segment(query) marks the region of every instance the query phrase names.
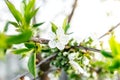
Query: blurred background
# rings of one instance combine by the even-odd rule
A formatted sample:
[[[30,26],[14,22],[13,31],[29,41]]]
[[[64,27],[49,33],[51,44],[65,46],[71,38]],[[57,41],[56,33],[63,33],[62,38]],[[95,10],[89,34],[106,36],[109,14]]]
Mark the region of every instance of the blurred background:
[[[98,49],[99,48],[99,44],[97,44],[101,41],[104,42],[104,48],[106,49],[110,48],[108,46],[108,42],[109,36],[106,36],[101,39],[97,39],[101,36],[114,26],[118,24],[120,21],[120,0],[77,0],[77,4],[76,5],[75,10],[71,19],[70,26],[71,26],[69,32],[73,32],[74,33],[70,36],[74,38],[79,42],[86,38],[90,36],[95,40],[95,44],[98,45]],[[51,27],[50,22],[54,22],[56,25],[61,26],[65,17],[68,16],[71,14],[75,0],[36,0],[36,7],[40,7],[36,17],[36,22],[45,22],[40,28],[40,37],[45,38],[47,39],[49,35],[48,36]],[[12,80],[16,75],[24,72],[27,71],[27,62],[28,58],[26,57],[25,59],[19,60],[20,57],[16,55],[12,54],[8,52],[5,60],[0,60],[0,80]],[[4,27],[6,22],[10,20],[15,20],[8,9],[4,1],[5,0],[0,0],[0,31],[2,31]],[[21,10],[21,6],[20,2],[23,0],[8,0],[10,1],[15,5],[17,9]],[[120,28],[119,27],[114,30],[117,37],[117,40],[120,40],[120,31],[119,33]],[[15,34],[14,28],[12,25],[7,34]],[[18,47],[20,47],[19,45]]]

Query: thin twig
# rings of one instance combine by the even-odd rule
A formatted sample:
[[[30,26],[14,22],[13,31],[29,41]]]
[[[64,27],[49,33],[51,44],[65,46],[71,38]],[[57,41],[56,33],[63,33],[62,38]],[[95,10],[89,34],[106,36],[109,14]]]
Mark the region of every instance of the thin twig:
[[[26,75],[30,73],[29,72],[25,72],[23,73],[20,75],[19,75],[12,79],[13,80],[17,80],[21,77]]]
[[[77,47],[81,49],[82,49],[95,52],[101,53],[101,50],[93,48],[81,46],[82,45],[78,46],[75,47]]]
[[[75,11],[76,5],[77,7],[77,1],[79,0],[75,0],[73,6],[72,10],[69,16],[68,17],[68,23],[70,23],[72,18]]]
[[[36,65],[36,69],[37,68],[44,63],[50,60],[56,56],[57,56],[58,53],[54,53],[54,54],[44,59],[39,63]],[[29,72],[26,72],[22,73],[23,74],[16,76],[18,77],[16,77],[11,80],[17,80],[21,77],[26,75],[30,73]]]
[[[31,40],[35,42],[37,42],[42,44],[46,44],[50,41],[49,40],[41,38],[32,38]]]
[[[44,59],[39,63],[38,63],[36,67],[38,68],[39,66],[46,62],[50,60],[56,56],[57,56],[58,53],[54,53],[54,54]]]
[[[113,27],[104,34],[97,39],[100,39],[109,34],[110,33],[119,26],[120,26],[120,23],[117,24],[117,25]]]

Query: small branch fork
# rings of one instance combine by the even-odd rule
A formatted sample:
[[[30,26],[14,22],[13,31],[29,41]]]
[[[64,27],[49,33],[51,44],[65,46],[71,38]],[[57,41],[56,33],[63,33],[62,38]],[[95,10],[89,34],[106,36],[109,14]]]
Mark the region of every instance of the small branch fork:
[[[43,64],[44,63],[51,60],[56,57],[58,53],[55,53],[50,56],[44,59],[37,64],[36,67],[37,68]],[[101,50],[93,48],[86,47],[79,45],[81,46],[71,46],[74,48],[79,48],[85,50],[87,50],[100,53],[101,51]],[[32,41],[37,42],[41,44],[48,44],[49,40],[41,38],[32,38]],[[29,72],[24,72],[23,74],[19,75],[13,79],[11,80],[17,80],[21,77],[29,74]]]

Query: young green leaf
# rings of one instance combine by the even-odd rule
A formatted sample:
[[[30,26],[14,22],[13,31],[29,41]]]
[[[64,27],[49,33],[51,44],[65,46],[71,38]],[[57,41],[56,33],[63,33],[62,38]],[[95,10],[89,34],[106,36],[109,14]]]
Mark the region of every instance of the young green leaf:
[[[110,70],[120,69],[120,60],[114,59],[113,59],[112,63],[109,67]]]
[[[109,58],[113,58],[112,54],[103,50],[101,50],[102,55]]]
[[[36,14],[39,9],[39,8],[36,9],[26,14],[25,17],[26,23],[29,24],[31,20]]]
[[[70,24],[68,23],[66,26],[64,31],[65,31],[66,34],[69,28],[70,28]]]
[[[68,22],[67,21],[68,18],[65,18],[63,24],[62,29],[63,27],[64,32],[66,33],[70,26]]]
[[[24,45],[29,49],[35,48],[36,47],[34,42],[25,42]]]
[[[29,0],[28,4],[23,8],[25,8],[24,11],[25,9],[24,15],[26,23],[29,24],[31,20],[32,17],[37,13],[38,9],[38,8],[34,10],[35,4],[35,0]],[[26,4],[25,1],[24,4]]]
[[[7,48],[7,42],[6,44],[7,37],[4,33],[0,33],[0,48]]]
[[[42,25],[43,24],[45,23],[43,22],[35,24],[32,26],[35,28]]]
[[[120,44],[115,40],[115,36],[112,35],[109,41],[109,43],[113,56],[115,56],[120,55]]]
[[[51,23],[52,27],[52,32],[56,33],[56,31],[58,27],[53,23]]]
[[[37,9],[36,9],[32,11],[31,12],[29,16],[31,20],[34,16],[35,16],[39,9],[38,7]]]
[[[9,23],[8,21],[5,25],[3,32],[7,32],[8,30]]]
[[[36,43],[36,51],[35,49],[36,53],[40,53],[42,49],[42,46],[38,43]]]
[[[25,31],[18,35],[9,36],[7,39],[7,43],[10,44],[17,44],[25,42],[29,40],[32,36],[32,31],[30,30],[25,30]]]
[[[33,9],[35,4],[35,0],[29,0],[29,2],[27,6],[26,7],[26,13],[28,13]]]
[[[67,24],[67,18],[65,18],[63,22],[62,29],[63,27],[64,31]]]
[[[15,22],[9,21],[5,24],[4,31],[5,33],[7,31],[10,24],[17,28],[20,26]]]
[[[12,14],[17,21],[17,22],[21,22],[22,20],[22,15],[15,7],[12,3],[7,0],[5,0],[5,2],[7,5]]]
[[[14,50],[13,51],[14,54],[19,54],[17,55],[25,53],[30,51],[32,49],[23,48]]]
[[[35,77],[36,77],[36,54],[34,52],[30,57],[28,63],[28,68],[31,74]]]

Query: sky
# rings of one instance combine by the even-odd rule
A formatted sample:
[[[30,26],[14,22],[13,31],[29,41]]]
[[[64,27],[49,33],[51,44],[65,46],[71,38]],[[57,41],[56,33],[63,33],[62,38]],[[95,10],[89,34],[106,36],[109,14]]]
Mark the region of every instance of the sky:
[[[86,38],[90,36],[96,41],[96,44],[100,43],[98,42],[100,41],[104,41],[105,45],[104,43],[105,48],[108,48],[108,44],[109,36],[107,36],[100,40],[98,40],[98,38],[109,30],[110,28],[114,26],[120,22],[120,0],[78,0],[78,3],[74,14],[71,22],[70,25],[71,26],[69,32],[73,32],[74,33],[70,35],[77,40],[79,42]],[[41,32],[41,37],[46,38],[48,38],[49,34],[48,36],[51,27],[50,22],[53,22],[60,27],[61,26],[62,26],[63,21],[66,17],[71,11],[71,10],[74,0],[36,0],[37,2],[37,3],[36,7],[40,7],[40,9],[38,13],[36,18],[37,20],[37,22],[46,22],[40,28],[44,33],[42,34]],[[5,6],[4,0],[0,0],[0,27],[1,25],[0,31],[2,31],[4,26],[7,21],[12,20],[14,21],[15,20],[8,10],[6,4]],[[8,0],[11,1],[16,7],[16,8],[20,10],[20,2],[23,0]],[[116,30],[115,28],[115,33],[119,42],[120,38],[120,29],[119,26]],[[10,31],[6,34],[13,34],[15,33],[14,28],[12,25],[9,29]],[[4,68],[4,65],[3,66]]]

